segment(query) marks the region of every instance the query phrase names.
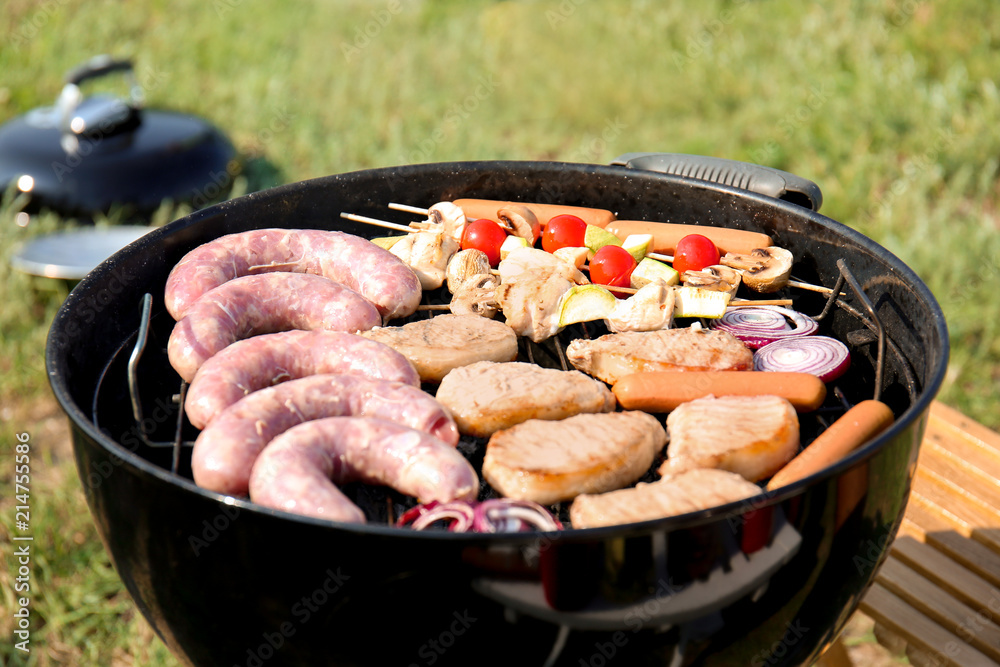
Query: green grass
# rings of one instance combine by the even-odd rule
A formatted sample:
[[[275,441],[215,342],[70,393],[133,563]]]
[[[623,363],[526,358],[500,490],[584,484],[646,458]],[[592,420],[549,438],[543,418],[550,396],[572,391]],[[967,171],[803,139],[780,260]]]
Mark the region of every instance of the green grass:
[[[587,0],[560,2],[417,1],[391,2],[294,2],[266,6],[234,0],[162,0],[146,3],[10,0],[0,18],[0,123],[56,99],[64,71],[104,51],[134,58],[149,106],[181,109],[207,117],[226,131],[252,164],[243,187],[255,188],[356,169],[406,163],[477,159],[551,159],[603,163],[627,151],[667,151],[728,157],[782,168],[818,182],[825,194],[824,212],[881,242],[917,271],[940,299],[950,327],[953,353],[941,399],[992,427],[1000,427],[996,387],[1000,379],[1000,220],[998,196],[1000,29],[988,2],[959,0],[950,3],[845,1],[816,6],[789,0],[678,2]],[[175,664],[161,650],[138,648],[151,640],[116,582],[83,508],[82,494],[68,462],[59,462],[51,486],[35,489],[39,530],[47,532],[35,570],[44,592],[35,601],[43,625],[30,664],[126,664],[130,654],[143,664]],[[15,225],[16,202],[0,206],[0,353],[3,451],[17,431],[33,429],[30,406],[47,395],[42,355],[47,326],[66,291],[61,284],[18,275],[7,267],[15,243],[63,224],[43,215],[24,228]],[[10,479],[6,458],[0,479]]]

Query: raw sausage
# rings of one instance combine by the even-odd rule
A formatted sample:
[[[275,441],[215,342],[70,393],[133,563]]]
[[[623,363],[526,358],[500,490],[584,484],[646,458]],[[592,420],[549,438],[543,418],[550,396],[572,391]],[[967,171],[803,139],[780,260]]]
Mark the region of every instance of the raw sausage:
[[[352,333],[368,330],[381,324],[381,316],[373,304],[356,292],[341,284],[317,275],[278,272],[239,277],[210,290],[201,296],[174,327],[167,346],[170,363],[185,381],[190,382],[198,369],[206,360],[234,342],[256,335],[296,329],[309,330],[321,329]]]
[[[467,216],[474,219],[485,218],[499,222],[497,215],[498,211],[513,206],[523,206],[528,208],[535,216],[543,229],[551,218],[563,214],[570,214],[579,217],[589,224],[604,228],[616,218],[611,211],[607,210],[583,207],[546,204],[474,199],[458,199],[452,202],[461,207]]]
[[[457,499],[474,500],[479,492],[479,480],[474,468],[456,449],[428,434],[381,419],[350,417],[332,417],[307,422],[294,427],[275,438],[260,455],[253,467],[249,483],[250,498],[255,503],[304,515],[344,522],[365,523],[365,515],[335,485],[356,481],[389,486],[424,503],[433,501],[446,502]]]
[[[728,252],[749,253],[754,249],[772,246],[772,239],[766,234],[733,229],[698,225],[625,220],[617,220],[607,225],[607,230],[623,240],[631,234],[651,234],[653,238],[651,251],[673,255],[678,241],[685,236],[692,234],[700,234],[712,240],[723,255]]]
[[[833,464],[861,445],[877,435],[890,426],[894,420],[893,411],[885,404],[876,400],[866,400],[855,405],[816,438],[793,459],[773,476],[766,487],[769,491],[795,482],[819,471]]]
[[[775,395],[787,399],[799,413],[815,410],[822,405],[827,393],[826,386],[817,376],[807,373],[749,371],[659,371],[631,374],[621,378],[613,385],[613,391],[620,406],[624,409],[660,413],[671,411],[681,404],[705,396],[748,396]]]
[[[342,373],[405,383],[417,387],[420,383],[417,371],[403,355],[384,344],[355,334],[325,331],[301,331],[297,330],[257,336],[234,343],[212,357],[201,366],[191,383],[184,407],[192,424],[202,429],[226,408],[250,393],[281,382],[310,375],[328,373]]]
[[[279,271],[322,275],[360,293],[377,307],[384,320],[403,317],[413,313],[420,301],[422,293],[419,281],[411,269],[397,257],[363,238],[336,231],[280,229],[260,229],[224,236],[197,247],[182,258],[168,276],[165,293],[166,309],[178,321],[203,293],[223,283],[243,275]]]
[[[255,392],[232,405],[208,425],[196,439],[192,455],[192,469],[195,482],[203,488],[233,495],[246,495],[253,462],[272,439],[293,426],[312,420],[338,416],[363,416],[383,419],[425,432],[452,446],[457,444],[459,435],[456,425],[447,410],[430,395],[410,385],[346,375],[323,374],[293,380]]]

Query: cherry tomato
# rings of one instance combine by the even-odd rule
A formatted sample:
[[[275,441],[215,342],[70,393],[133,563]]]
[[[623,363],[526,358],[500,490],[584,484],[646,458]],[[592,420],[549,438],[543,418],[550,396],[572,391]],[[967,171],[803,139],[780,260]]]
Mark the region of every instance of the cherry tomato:
[[[462,235],[461,246],[463,250],[473,248],[483,251],[488,256],[491,266],[498,266],[500,259],[500,247],[508,235],[506,231],[495,221],[488,219],[478,219],[466,225]]]
[[[542,248],[547,252],[551,253],[560,248],[567,247],[583,247],[587,223],[577,216],[568,214],[556,215],[548,221],[542,236]]]
[[[713,242],[705,236],[698,234],[691,234],[682,238],[677,242],[674,254],[673,268],[680,273],[689,270],[700,270],[708,266],[718,264],[720,259],[719,251]]]
[[[599,249],[590,261],[590,278],[592,283],[618,287],[629,287],[631,273],[638,264],[628,251],[619,246],[608,245]],[[615,296],[623,296],[617,292]]]

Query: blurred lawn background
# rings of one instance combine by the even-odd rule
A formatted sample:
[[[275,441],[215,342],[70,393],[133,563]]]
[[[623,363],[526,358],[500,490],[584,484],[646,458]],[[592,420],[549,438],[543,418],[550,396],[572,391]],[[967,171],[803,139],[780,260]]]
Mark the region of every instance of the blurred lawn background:
[[[395,0],[262,3],[239,0],[159,0],[143,3],[71,0],[6,0],[0,21],[0,123],[56,100],[65,71],[101,52],[133,59],[148,105],[203,115],[228,133],[249,165],[235,192],[358,169],[408,163],[484,159],[551,160],[604,163],[627,151],[657,151],[701,154],[754,162],[790,171],[817,182],[825,192],[822,212],[877,240],[915,269],[942,302],[953,344],[948,376],[939,398],[994,428],[1000,427],[997,387],[1000,382],[1000,215],[998,209],[1000,27],[991,4],[977,0],[829,2],[821,6],[788,0],[616,1],[607,0],[519,1]],[[0,388],[4,490],[12,480],[14,433],[29,432],[33,443],[32,513],[35,542],[32,652],[27,658],[10,647],[11,614],[0,613],[1,656],[15,665],[176,665],[133,608],[96,537],[71,460],[63,421],[48,390],[42,355],[47,328],[67,289],[59,282],[30,278],[9,269],[10,252],[20,241],[67,225],[51,215],[36,216],[24,228],[15,223],[19,202],[8,196],[0,207]],[[0,539],[8,550],[14,505],[6,491],[0,501]],[[0,572],[3,610],[13,608],[10,562]],[[162,224],[186,211],[166,205],[155,221]]]

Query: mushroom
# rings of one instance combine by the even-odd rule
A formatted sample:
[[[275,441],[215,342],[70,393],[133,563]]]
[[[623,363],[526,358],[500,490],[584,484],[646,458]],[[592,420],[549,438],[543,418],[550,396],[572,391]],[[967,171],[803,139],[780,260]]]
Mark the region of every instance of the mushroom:
[[[722,265],[741,271],[743,282],[751,289],[758,292],[768,293],[777,291],[787,284],[791,272],[793,261],[793,257],[791,251],[775,246],[764,248],[757,248],[748,253],[728,253],[720,259]]]
[[[500,209],[497,213],[500,225],[506,229],[509,233],[528,240],[529,245],[533,245],[540,235],[540,225],[534,213],[526,207],[521,205],[513,205],[506,208]]]
[[[497,287],[499,283],[497,277],[488,273],[473,276],[465,280],[456,290],[450,304],[450,310],[453,314],[476,315],[491,319],[495,316],[499,309],[495,296]]]
[[[447,287],[453,295],[467,279],[476,275],[489,274],[491,268],[488,255],[480,249],[470,248],[457,252],[448,263],[447,270]]]
[[[428,210],[428,219],[425,221],[409,223],[411,228],[429,231],[441,232],[460,242],[467,222],[467,218],[463,210],[453,202],[443,201],[432,205]]]
[[[685,285],[728,293],[730,297],[734,297],[741,282],[741,272],[724,265],[712,265],[700,270],[689,270],[684,272],[681,277],[681,282]]]

